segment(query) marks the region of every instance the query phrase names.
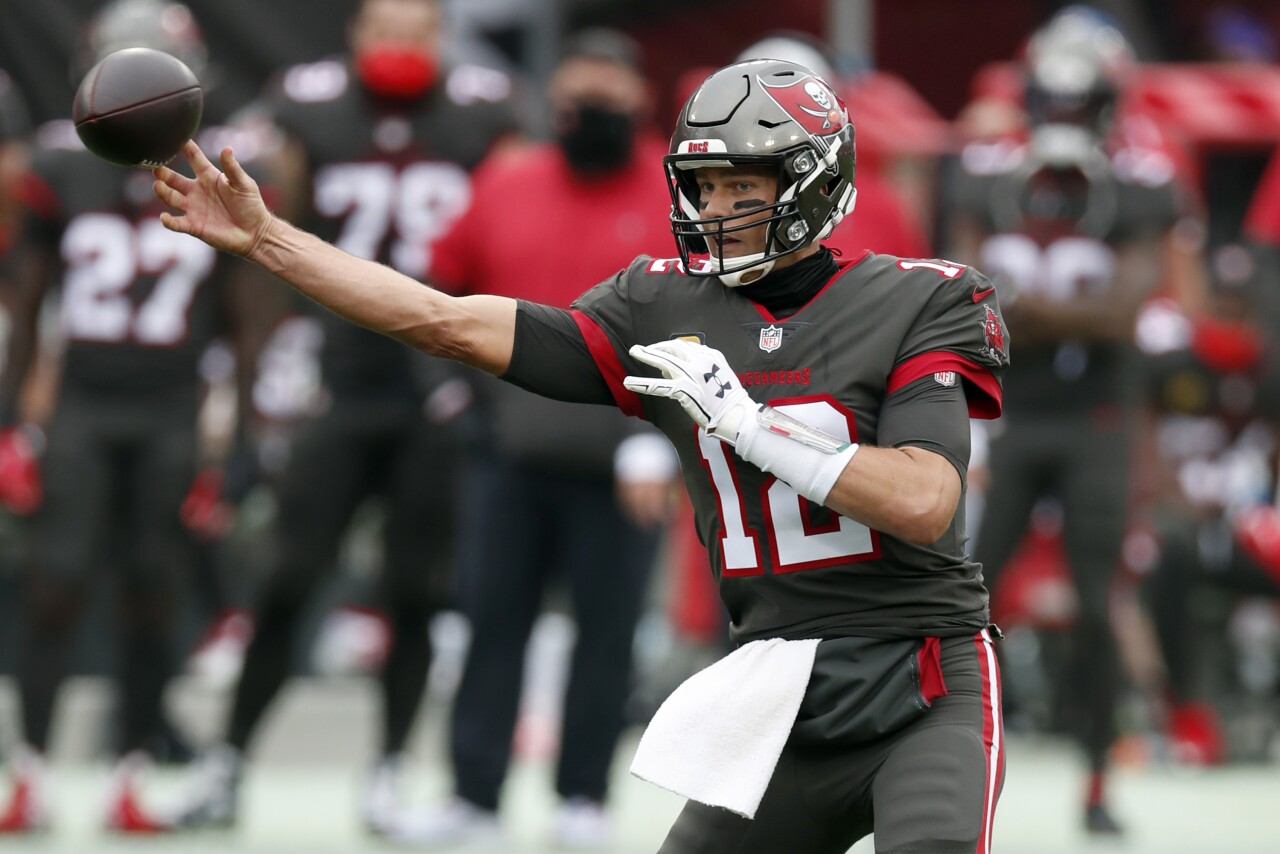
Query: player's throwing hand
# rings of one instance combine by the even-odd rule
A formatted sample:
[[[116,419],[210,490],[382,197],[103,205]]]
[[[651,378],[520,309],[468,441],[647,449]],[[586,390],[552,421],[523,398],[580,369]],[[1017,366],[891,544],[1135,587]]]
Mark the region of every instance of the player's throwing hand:
[[[738,435],[739,427],[746,413],[755,411],[760,407],[745,391],[721,352],[713,348],[687,340],[673,339],[649,345],[634,345],[629,353],[639,361],[658,369],[663,375],[662,379],[634,376],[625,377],[624,386],[634,392],[677,400],[694,421],[713,435],[733,445]]]
[[[222,171],[215,167],[196,143],[190,140],[182,147],[182,153],[192,167],[195,177],[189,178],[167,167],[153,169],[155,180],[153,190],[160,199],[181,213],[161,213],[162,225],[173,231],[192,235],[221,250],[241,256],[251,256],[264,240],[273,220],[256,183],[236,160],[230,147],[223,148],[220,155]]]

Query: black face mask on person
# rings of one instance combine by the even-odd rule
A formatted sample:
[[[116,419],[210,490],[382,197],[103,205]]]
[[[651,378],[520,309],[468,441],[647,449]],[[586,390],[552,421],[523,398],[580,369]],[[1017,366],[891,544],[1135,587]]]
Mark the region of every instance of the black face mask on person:
[[[630,114],[593,105],[578,105],[563,113],[558,137],[558,141],[571,167],[576,171],[586,173],[598,173],[612,171],[624,165],[631,156],[634,138],[634,120]]]

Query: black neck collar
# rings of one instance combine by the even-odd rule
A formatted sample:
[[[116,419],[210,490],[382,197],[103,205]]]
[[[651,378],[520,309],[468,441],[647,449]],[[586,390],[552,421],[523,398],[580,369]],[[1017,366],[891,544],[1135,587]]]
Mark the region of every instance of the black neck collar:
[[[838,265],[831,251],[822,246],[817,253],[781,270],[772,271],[758,281],[738,288],[738,292],[762,306],[777,318],[789,317],[807,304],[838,271]]]

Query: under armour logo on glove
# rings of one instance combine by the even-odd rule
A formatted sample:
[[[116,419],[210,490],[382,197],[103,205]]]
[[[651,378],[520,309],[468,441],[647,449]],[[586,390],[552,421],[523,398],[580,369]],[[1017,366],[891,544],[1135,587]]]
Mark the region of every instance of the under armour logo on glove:
[[[745,391],[720,351],[688,340],[674,339],[650,345],[635,345],[629,351],[633,358],[662,372],[662,378],[629,376],[624,379],[624,386],[633,392],[676,400],[692,419],[714,436],[732,444],[736,441],[743,417],[758,410],[759,406]]]
[[[723,398],[727,392],[732,389],[732,384],[727,382],[722,382],[717,375],[719,370],[719,365],[713,365],[710,371],[703,375],[704,382],[710,383],[714,382],[718,388],[716,392],[716,397]]]

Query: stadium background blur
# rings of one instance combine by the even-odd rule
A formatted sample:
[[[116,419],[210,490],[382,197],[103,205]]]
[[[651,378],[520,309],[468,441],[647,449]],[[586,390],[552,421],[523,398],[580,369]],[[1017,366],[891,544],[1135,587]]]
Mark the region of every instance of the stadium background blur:
[[[588,25],[616,26],[639,40],[657,97],[656,123],[663,130],[695,82],[761,36],[780,29],[808,33],[828,43],[858,134],[859,180],[872,173],[896,188],[934,254],[943,254],[942,176],[964,137],[983,125],[975,99],[1007,93],[1014,60],[1029,34],[1064,4],[1047,0],[987,0],[977,5],[938,0],[644,0],[451,0],[448,56],[502,69],[514,76],[529,136],[546,137],[550,123],[539,94],[565,34]],[[1269,336],[1280,334],[1280,264],[1275,263],[1280,229],[1265,230],[1264,175],[1280,140],[1280,5],[1264,0],[1113,0],[1094,5],[1120,23],[1144,65],[1126,94],[1131,109],[1153,121],[1160,143],[1192,191],[1208,237],[1190,259],[1211,280],[1244,249],[1258,273]],[[1171,753],[1142,694],[1139,675],[1152,665],[1142,617],[1127,594],[1144,572],[1143,538],[1134,536],[1114,608],[1131,682],[1114,751],[1134,850],[1275,850],[1280,847],[1280,818],[1264,805],[1280,799],[1280,614],[1273,599],[1204,598],[1195,612],[1209,626],[1207,696],[1222,718],[1227,761],[1212,769],[1193,768]],[[361,850],[378,845],[341,822],[334,837],[307,825],[310,809],[342,795],[365,753],[324,733],[369,712],[363,673],[381,650],[376,623],[361,624],[344,641],[331,613],[377,562],[358,526],[344,552],[344,576],[314,610],[297,670],[307,675],[265,737],[262,766],[278,768],[246,796],[277,808],[253,806],[249,828],[237,837],[157,844],[245,850]],[[1063,748],[1052,674],[1059,654],[1054,641],[1073,608],[1057,546],[1053,507],[1046,505],[1018,561],[1020,584],[995,608],[1011,639],[1005,650],[1006,680],[1020,680],[1019,707],[1010,712],[1011,766],[997,824],[996,851],[1070,851],[1087,845],[1068,816],[1075,801],[1075,758]],[[343,51],[349,2],[188,0],[208,43],[212,74],[207,114],[222,119],[253,99],[277,71]],[[637,644],[640,677],[630,709],[636,728],[680,677],[721,652],[719,612],[681,525],[671,530]],[[33,127],[69,114],[78,31],[102,3],[91,0],[0,3],[0,65],[28,105]],[[55,729],[55,759],[86,770],[102,756],[108,728],[94,711],[111,706],[104,674],[112,670],[111,610],[102,606],[78,642],[77,675]],[[571,622],[544,617],[532,654],[541,662],[530,671],[518,792],[545,760]],[[437,629],[443,642],[417,742],[423,789],[439,788],[441,704],[447,703],[466,633],[447,619]],[[618,759],[624,832],[636,835],[618,850],[653,850],[678,804],[626,777],[627,743]],[[239,602],[248,600],[258,568],[254,546],[270,516],[270,502],[249,500],[239,526],[216,556]],[[14,519],[0,514],[0,677],[12,673],[19,538]],[[170,706],[197,740],[208,733],[226,683],[187,674],[170,688]],[[99,850],[91,804],[77,811],[88,784],[73,774],[59,798],[66,827],[30,850]],[[0,745],[11,746],[17,718],[8,690],[0,691]],[[207,626],[193,604],[183,629],[183,653],[196,646]],[[296,769],[316,766],[333,773],[333,786],[298,787]],[[538,827],[541,795],[529,794],[512,809],[527,826]],[[27,402],[37,417],[49,400],[37,383]],[[1195,301],[1195,294],[1168,282],[1161,295]]]

